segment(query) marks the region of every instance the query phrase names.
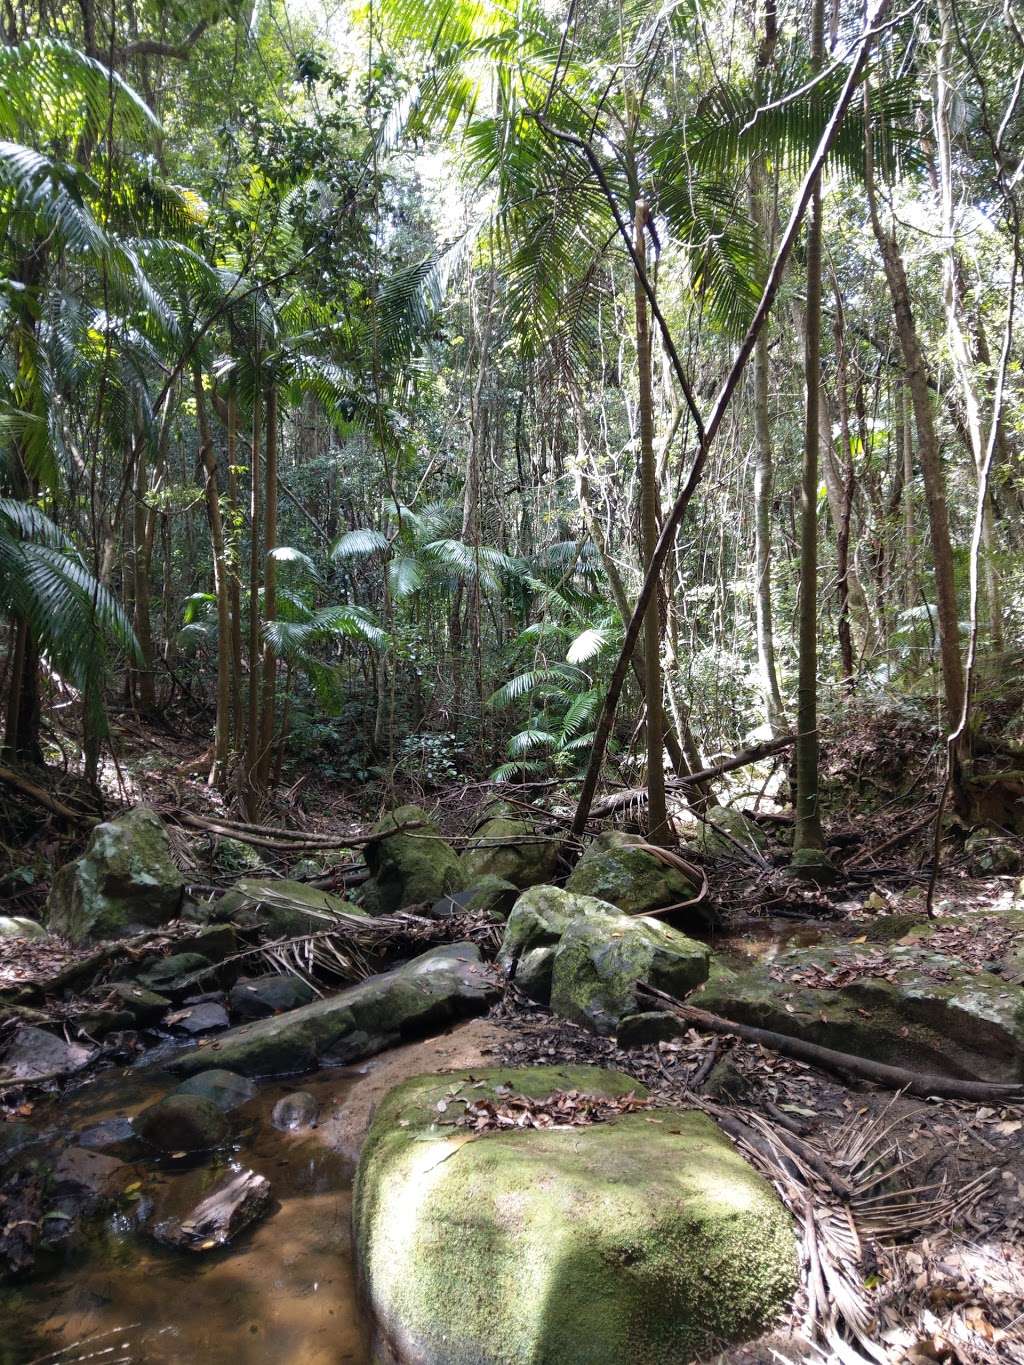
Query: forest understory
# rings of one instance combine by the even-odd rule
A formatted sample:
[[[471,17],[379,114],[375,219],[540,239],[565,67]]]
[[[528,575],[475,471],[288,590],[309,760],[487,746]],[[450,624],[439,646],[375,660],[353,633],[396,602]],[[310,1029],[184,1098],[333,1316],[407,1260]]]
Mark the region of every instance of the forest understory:
[[[977,1365],[1024,1359],[1024,1106],[995,1086],[989,1099],[922,1098],[784,1055],[772,1047],[691,1027],[680,1038],[627,1049],[559,1018],[530,1000],[511,981],[488,1016],[497,1037],[482,1050],[503,1066],[595,1065],[622,1070],[650,1089],[652,1125],[663,1106],[704,1109],[776,1187],[800,1228],[803,1285],[784,1329],[719,1357],[723,1365],[758,1365],[759,1361],[836,1360]],[[785,808],[785,759],[768,759],[728,777],[728,797],[769,833],[763,854],[740,845],[702,860],[704,909],[715,914],[712,940],[721,954],[770,958],[790,940],[808,945],[824,935],[873,946],[872,973],[898,972],[885,946],[923,915],[934,858],[934,823],[945,772],[938,727],[892,710],[858,710],[828,726],[822,749],[823,788],[830,802],[825,844],[837,874],[827,886],[788,878],[790,811]],[[343,896],[357,896],[366,871],[357,847],[381,809],[421,803],[456,847],[466,843],[480,809],[497,793],[493,783],[358,785],[295,766],[264,826],[241,821],[201,779],[209,760],[200,740],[123,718],[118,726],[107,816],[142,802],[161,812],[192,897],[222,895],[241,874],[302,879]],[[32,1007],[0,1010],[6,1034],[23,1018],[63,1028],[67,1040],[94,1041],[80,1028],[81,993],[97,987],[117,963],[147,954],[173,954],[195,926],[186,921],[95,952],[59,939],[0,941],[0,990],[8,1001],[19,987]],[[3,883],[3,913],[39,917],[50,885],[45,871],[81,852],[87,827],[86,796],[73,774],[32,772],[30,794],[6,787],[1,805],[7,870]],[[989,830],[999,847],[1018,856],[986,876],[965,840],[971,828],[954,814],[946,817],[934,894],[935,914],[964,916],[971,926],[947,931],[941,947],[971,970],[993,967],[1011,940],[997,913],[1019,900],[1021,840],[1004,830]],[[373,961],[399,961],[437,942],[471,939],[490,957],[498,948],[501,927],[480,911],[433,920],[425,904],[399,913],[381,930]],[[564,832],[572,816],[571,790],[503,788],[499,790]],[[83,1076],[2,1087],[2,1118],[17,1122],[52,1091],[83,1084]],[[129,1030],[102,1038],[89,1075],[144,1054],[146,1045]],[[522,1105],[506,1121],[545,1126],[552,1114]],[[634,802],[620,807],[615,823],[642,827],[646,812]],[[675,811],[677,842],[693,830],[694,817],[680,800]],[[279,947],[258,959],[258,970],[289,970]],[[240,845],[254,856],[243,870],[234,862]],[[565,844],[556,881],[574,862]],[[83,811],[79,823],[44,807]]]

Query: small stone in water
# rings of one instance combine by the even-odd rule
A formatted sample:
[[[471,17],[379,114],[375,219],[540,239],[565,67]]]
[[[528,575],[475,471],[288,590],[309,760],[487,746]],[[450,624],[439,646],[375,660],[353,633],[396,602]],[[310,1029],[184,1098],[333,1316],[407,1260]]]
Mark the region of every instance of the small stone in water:
[[[307,1092],[294,1092],[278,1101],[272,1112],[272,1122],[275,1128],[284,1131],[293,1131],[316,1126],[319,1114],[319,1109],[315,1098]]]

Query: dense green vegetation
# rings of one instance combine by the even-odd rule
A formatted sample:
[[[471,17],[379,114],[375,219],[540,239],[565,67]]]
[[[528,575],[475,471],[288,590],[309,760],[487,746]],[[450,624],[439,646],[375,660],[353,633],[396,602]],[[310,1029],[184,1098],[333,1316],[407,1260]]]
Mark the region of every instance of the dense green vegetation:
[[[211,736],[209,779],[254,820],[291,767],[312,761],[342,779],[564,778],[602,771],[650,785],[652,836],[663,828],[662,769],[686,772],[754,737],[800,728],[797,847],[817,849],[815,714],[854,694],[936,704],[966,766],[986,705],[969,709],[969,671],[979,647],[1002,671],[1022,643],[1020,585],[1024,522],[1016,287],[1020,264],[1021,30],[993,4],[946,1],[897,12],[789,7],[532,4],[509,10],[469,0],[348,7],[94,4],[5,7],[0,89],[0,588],[6,756],[12,764],[51,761],[58,736],[94,788],[105,781],[110,716],[130,710]],[[627,630],[648,567],[648,607]]]

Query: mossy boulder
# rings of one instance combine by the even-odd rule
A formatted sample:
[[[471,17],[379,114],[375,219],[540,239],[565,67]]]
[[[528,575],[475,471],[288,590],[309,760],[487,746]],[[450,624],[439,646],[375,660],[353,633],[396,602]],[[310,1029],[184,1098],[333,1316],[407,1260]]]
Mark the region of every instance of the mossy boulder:
[[[774,1193],[704,1114],[664,1110],[655,1125],[640,1113],[566,1131],[519,1129],[470,1136],[446,1121],[463,1110],[451,1095],[500,1098],[510,1090],[539,1099],[567,1089],[615,1096],[644,1091],[633,1079],[614,1072],[583,1067],[477,1072],[472,1079],[416,1077],[391,1092],[380,1106],[360,1158],[354,1192],[356,1250],[380,1339],[397,1359],[433,1365],[676,1365],[762,1333],[784,1309],[797,1285],[797,1252],[791,1222]]]
[[[1024,1081],[1024,989],[1001,975],[969,968],[960,959],[935,950],[930,941],[937,921],[885,948],[872,943],[824,945],[790,950],[737,975],[732,981],[710,981],[700,996],[701,1007],[731,1019],[874,1060],[918,1071],[1005,1083]]]
[[[664,907],[693,899],[698,894],[699,886],[677,869],[666,866],[654,855],[642,849],[625,845],[603,848],[595,842],[586,852],[566,883],[566,890],[598,898],[610,903],[627,915],[646,914]]]
[[[638,1013],[637,982],[647,983],[680,999],[709,978],[710,948],[649,917],[593,916],[574,920],[563,934],[554,955],[550,1001],[553,1011],[603,1036],[615,1035],[621,1016]]]
[[[547,1004],[550,997],[552,972],[556,948],[566,930],[573,921],[583,917],[618,915],[616,908],[605,901],[549,886],[538,886],[523,893],[516,902],[509,917],[496,963],[506,977],[513,977],[521,990],[540,1003]]]
[[[170,1070],[188,1076],[216,1065],[249,1077],[300,1074],[321,1066],[349,1064],[375,1054],[406,1039],[425,1035],[455,1020],[485,1011],[498,994],[493,977],[474,943],[464,942],[437,947],[395,970],[369,978],[330,997],[235,1028],[167,1063]]]
[[[171,857],[167,834],[156,812],[140,806],[116,819],[94,827],[83,855],[57,871],[47,903],[48,927],[78,944],[94,940],[120,937],[140,929],[159,926],[179,914],[184,882]]]
[[[475,883],[485,876],[499,877],[522,890],[548,881],[555,873],[560,845],[560,840],[538,832],[530,821],[522,819],[496,816],[485,821],[476,831],[461,859],[468,883]]]
[[[255,1098],[257,1091],[256,1086],[247,1078],[225,1069],[212,1068],[193,1075],[178,1086],[173,1094],[198,1096],[210,1101],[226,1114]]]
[[[364,910],[325,891],[291,879],[267,879],[246,877],[241,879],[221,898],[215,910],[216,920],[233,919],[259,927],[275,938],[297,937],[329,928],[341,917],[354,915],[365,918]]]
[[[466,890],[450,893],[436,902],[431,909],[431,914],[439,918],[445,918],[457,913],[484,911],[495,919],[506,921],[520,894],[518,887],[511,882],[493,875],[485,875],[474,881]]]
[[[27,917],[15,916],[0,916],[0,940],[19,938],[37,939],[46,937],[47,931],[40,923]]]
[[[374,826],[373,833],[388,835],[366,845],[365,856],[372,877],[363,894],[363,906],[372,915],[390,914],[413,904],[434,903],[446,894],[463,890],[469,883],[466,870],[452,846],[443,839],[438,828],[420,806],[406,805],[387,815]],[[389,835],[387,831],[409,825],[418,827]]]
[[[157,1149],[168,1152],[179,1151],[205,1151],[222,1146],[230,1137],[230,1126],[221,1107],[211,1099],[202,1095],[174,1093],[143,1110],[133,1121],[136,1134]]]
[[[1022,866],[1021,840],[1002,838],[994,835],[986,828],[972,833],[965,843],[965,850],[972,874],[977,876],[1010,875],[1020,873]]]
[[[740,857],[736,843],[751,852],[759,854],[763,853],[767,844],[766,836],[755,822],[740,811],[730,807],[715,807],[708,812],[708,818],[731,838],[726,838],[709,824],[702,823],[695,839],[696,847],[708,857]]]

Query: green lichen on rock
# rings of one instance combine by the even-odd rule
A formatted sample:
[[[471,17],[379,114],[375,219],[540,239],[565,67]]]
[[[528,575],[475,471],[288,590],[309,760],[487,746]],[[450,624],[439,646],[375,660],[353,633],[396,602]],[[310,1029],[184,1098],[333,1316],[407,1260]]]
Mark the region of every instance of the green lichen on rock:
[[[183,890],[182,876],[171,858],[168,837],[156,812],[140,806],[112,821],[95,826],[83,855],[57,871],[47,904],[48,927],[78,944],[91,940],[120,937],[138,928],[159,926],[178,914]]]
[[[174,1058],[167,1067],[178,1074],[191,1075],[215,1065],[251,1077],[299,1074],[324,1065],[347,1064],[375,1054],[409,1037],[421,1036],[456,1019],[484,1012],[497,994],[493,979],[472,942],[461,942],[436,948],[393,971],[374,976],[324,999],[229,1030],[212,1041]]]
[[[757,824],[740,811],[729,807],[716,807],[708,812],[708,819],[731,836],[731,840],[712,828],[710,823],[702,823],[694,842],[701,852],[710,857],[740,857],[734,840],[753,853],[763,853],[767,845],[766,837]]]
[[[437,1105],[458,1112],[449,1077],[417,1077],[392,1092],[381,1105],[362,1152],[354,1191],[354,1226],[364,1279],[381,1335],[401,1358],[429,1365],[673,1365],[763,1332],[786,1305],[797,1285],[796,1244],[788,1217],[771,1189],[703,1114],[662,1111],[657,1125],[638,1114],[571,1131],[525,1130],[495,1132],[454,1147]],[[593,1067],[486,1072],[464,1082],[457,1094],[495,1099],[508,1089],[539,1098],[567,1089],[616,1095],[643,1090],[630,1078]]]
[[[588,850],[566,882],[566,890],[595,897],[610,903],[626,914],[643,914],[696,897],[699,888],[679,870],[666,866],[650,853],[638,848],[626,846],[604,848],[594,845]]]
[[[363,907],[372,915],[390,914],[413,904],[433,903],[447,893],[463,890],[468,884],[466,870],[452,846],[443,839],[438,829],[420,806],[406,805],[386,816],[374,826],[374,833],[381,834],[399,827],[414,824],[419,827],[371,842],[366,847],[365,857],[372,877],[364,892]]]
[[[519,888],[524,889],[549,881],[556,869],[560,841],[537,831],[528,820],[494,815],[477,829],[461,859],[465,872],[467,884],[475,883],[485,876],[495,876],[512,883]]]
[[[867,1058],[923,1072],[1008,1083],[1024,1081],[1024,989],[993,973],[972,971],[958,959],[935,951],[929,945],[931,926],[923,925],[919,935],[914,928],[903,942],[882,949],[876,944],[843,944],[794,949],[738,975],[732,982],[710,982],[700,996],[700,1007],[742,1023],[760,1027]]]
[[[353,916],[366,917],[364,910],[321,889],[290,879],[241,878],[222,898],[216,910],[216,919],[230,918],[262,927],[273,937],[295,937],[328,929],[342,917]]]
[[[507,977],[514,976],[519,987],[543,1005],[549,1000],[555,950],[565,931],[573,921],[582,917],[617,916],[617,910],[607,902],[549,886],[538,886],[528,890],[517,899],[508,920],[496,963]]]
[[[554,955],[550,1005],[555,1012],[605,1037],[615,1034],[621,1016],[637,1012],[636,983],[644,982],[680,998],[708,979],[711,953],[708,947],[649,917],[593,917],[577,919],[566,928]]]

